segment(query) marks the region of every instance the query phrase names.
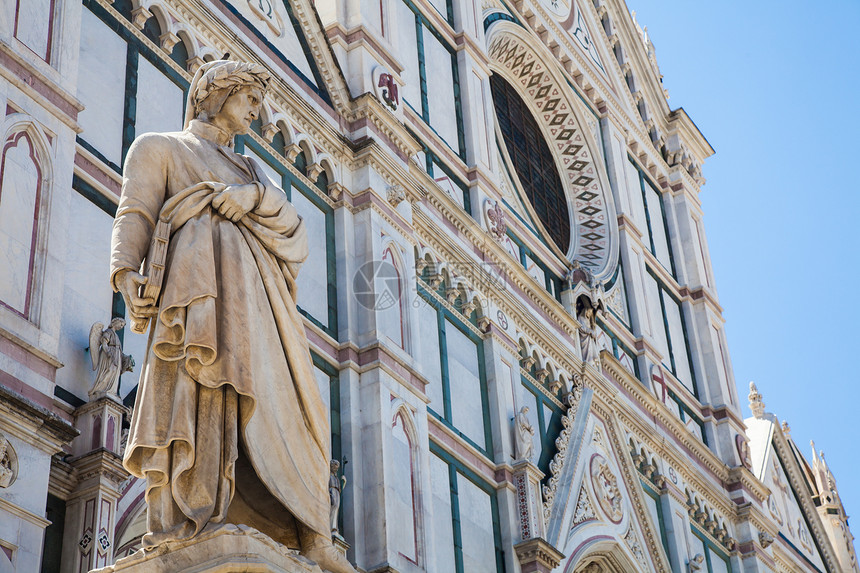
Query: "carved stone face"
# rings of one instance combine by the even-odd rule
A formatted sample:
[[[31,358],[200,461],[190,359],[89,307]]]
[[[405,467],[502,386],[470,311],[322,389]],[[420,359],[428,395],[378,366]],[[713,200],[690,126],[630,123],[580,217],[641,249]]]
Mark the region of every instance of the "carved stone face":
[[[331,473],[335,473],[339,470],[340,466],[340,462],[337,460],[331,460],[330,465],[330,469]]]
[[[263,96],[259,88],[252,86],[245,86],[228,96],[219,112],[211,119],[211,123],[231,134],[243,134],[249,131],[251,123],[259,117]]]

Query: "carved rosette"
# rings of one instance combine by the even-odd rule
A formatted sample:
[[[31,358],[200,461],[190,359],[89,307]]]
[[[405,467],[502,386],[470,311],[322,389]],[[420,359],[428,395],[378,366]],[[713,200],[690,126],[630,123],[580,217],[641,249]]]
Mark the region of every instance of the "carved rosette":
[[[623,499],[617,478],[612,471],[606,458],[599,454],[594,454],[591,459],[590,466],[590,471],[593,489],[598,499],[598,504],[609,519],[616,524],[620,523],[624,515]]]

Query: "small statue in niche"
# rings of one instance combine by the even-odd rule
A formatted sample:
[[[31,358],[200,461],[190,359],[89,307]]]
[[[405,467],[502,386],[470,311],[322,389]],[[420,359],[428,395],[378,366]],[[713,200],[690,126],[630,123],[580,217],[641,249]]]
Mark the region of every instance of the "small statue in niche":
[[[514,418],[515,430],[515,452],[517,460],[521,460],[532,461],[534,450],[533,437],[536,431],[527,416],[529,410],[528,406],[523,406]]]
[[[577,301],[576,307],[577,317],[577,321],[580,323],[579,334],[582,362],[588,363],[599,360],[598,329],[596,320],[597,318],[597,312],[603,305],[599,302],[597,308],[594,307],[590,299],[582,295]]]
[[[92,399],[104,396],[118,396],[120,375],[124,372],[133,371],[134,361],[130,355],[123,354],[120,340],[117,332],[125,328],[125,319],[116,316],[110,322],[106,329],[102,323],[97,322],[92,325],[89,335],[89,347],[93,369],[96,373],[95,381],[88,395]]]
[[[346,477],[337,475],[340,468],[340,461],[332,459],[330,462],[329,493],[330,497],[330,521],[331,531],[333,535],[338,535],[338,519],[341,502],[342,489],[346,486]]]

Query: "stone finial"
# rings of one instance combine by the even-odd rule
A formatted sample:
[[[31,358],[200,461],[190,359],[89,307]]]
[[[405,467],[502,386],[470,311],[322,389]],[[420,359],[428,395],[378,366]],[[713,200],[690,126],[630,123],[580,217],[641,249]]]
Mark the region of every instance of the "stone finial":
[[[782,424],[782,431],[786,438],[791,438],[791,430],[790,426],[787,421],[783,421]]]
[[[765,406],[762,400],[762,396],[758,391],[755,384],[752,380],[750,383],[750,392],[748,396],[750,410],[755,418],[760,419],[764,417]]]

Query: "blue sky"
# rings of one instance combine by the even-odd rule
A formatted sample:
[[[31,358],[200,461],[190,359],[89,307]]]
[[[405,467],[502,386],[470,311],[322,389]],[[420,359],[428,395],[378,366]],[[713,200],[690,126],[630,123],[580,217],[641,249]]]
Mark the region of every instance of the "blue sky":
[[[860,2],[845,0],[814,3],[759,1],[698,2],[673,0],[627,0],[640,25],[647,26],[670,97],[671,108],[684,107],[717,152],[703,167],[707,182],[701,194],[707,235],[735,376],[745,416],[749,381],[754,379],[768,410],[790,424],[793,438],[809,459],[809,440],[825,451],[847,513],[860,518],[860,475],[858,468],[857,422],[860,417],[860,377],[857,372],[860,307],[855,290],[860,273],[860,241],[856,232],[860,213],[857,140],[860,135],[860,33]],[[854,519],[854,534],[860,538],[860,519]]]

